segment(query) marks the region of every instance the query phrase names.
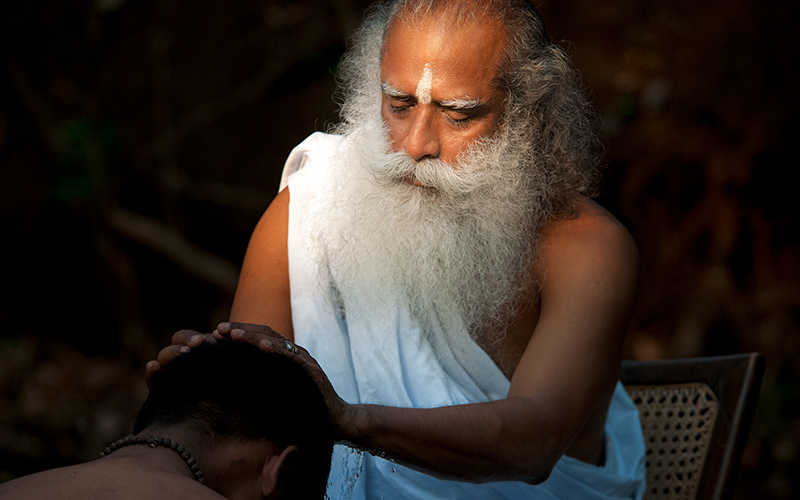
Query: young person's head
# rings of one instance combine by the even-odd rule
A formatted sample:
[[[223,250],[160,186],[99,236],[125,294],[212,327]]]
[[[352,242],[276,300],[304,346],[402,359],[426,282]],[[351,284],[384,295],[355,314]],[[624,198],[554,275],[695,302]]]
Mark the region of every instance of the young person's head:
[[[268,441],[276,446],[276,453],[289,451],[280,469],[281,498],[322,498],[326,487],[333,443],[332,425],[323,399],[315,383],[300,365],[280,355],[264,353],[252,345],[235,343],[227,339],[200,345],[173,361],[153,377],[151,390],[136,419],[133,433],[138,434],[152,427],[180,426],[189,429],[211,445]],[[260,391],[253,391],[253,387],[261,387]]]

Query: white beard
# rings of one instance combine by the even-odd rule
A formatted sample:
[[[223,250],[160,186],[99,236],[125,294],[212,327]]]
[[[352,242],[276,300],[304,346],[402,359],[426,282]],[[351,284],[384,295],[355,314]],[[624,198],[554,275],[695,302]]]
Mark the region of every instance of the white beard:
[[[389,153],[387,134],[380,119],[349,131],[328,178],[321,181],[332,188],[316,202],[315,212],[311,219],[318,238],[323,285],[336,287],[343,315],[358,302],[378,315],[381,307],[393,307],[399,301],[407,303],[412,317],[424,331],[467,331],[474,337],[494,331],[507,320],[527,288],[531,260],[536,255],[537,225],[547,215],[536,212],[537,193],[532,193],[533,177],[521,167],[526,148],[507,134],[477,144],[460,156],[457,165],[449,165],[437,160],[414,161],[405,152]],[[414,186],[405,181],[412,174],[425,186]]]

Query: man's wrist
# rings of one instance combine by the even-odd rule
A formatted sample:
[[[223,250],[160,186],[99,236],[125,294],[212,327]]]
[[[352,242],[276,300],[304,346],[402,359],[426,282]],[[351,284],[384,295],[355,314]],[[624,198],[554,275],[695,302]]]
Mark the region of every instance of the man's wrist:
[[[346,404],[338,422],[337,436],[337,440],[352,447],[367,451],[372,452],[370,448],[372,444],[367,431],[369,418],[369,412],[366,405],[356,404]]]

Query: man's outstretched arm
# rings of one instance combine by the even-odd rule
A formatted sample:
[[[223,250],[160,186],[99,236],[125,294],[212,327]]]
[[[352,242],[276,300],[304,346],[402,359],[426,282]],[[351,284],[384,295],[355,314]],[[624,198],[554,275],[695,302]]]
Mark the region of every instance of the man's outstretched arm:
[[[540,266],[543,271],[531,277],[542,281],[540,318],[511,381],[508,397],[502,401],[427,409],[409,409],[370,405],[347,405],[333,393],[329,397],[329,405],[337,421],[338,439],[381,454],[398,462],[438,475],[470,481],[517,480],[536,482],[544,480],[558,459],[565,453],[574,451],[579,458],[591,455],[592,451],[573,446],[573,441],[596,411],[605,409],[617,379],[623,341],[635,293],[638,276],[638,255],[629,234],[609,215],[590,203],[580,217],[561,222],[546,233]],[[251,327],[241,325],[246,333],[237,333],[237,337],[249,342],[260,342],[266,339]],[[269,342],[267,348],[281,350],[280,341]],[[302,362],[315,366],[313,359],[304,352]]]

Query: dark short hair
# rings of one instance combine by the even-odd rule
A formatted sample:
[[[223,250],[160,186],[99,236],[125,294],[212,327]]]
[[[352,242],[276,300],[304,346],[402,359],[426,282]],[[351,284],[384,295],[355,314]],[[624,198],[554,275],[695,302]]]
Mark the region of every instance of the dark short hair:
[[[295,498],[322,498],[326,489],[333,443],[333,434],[330,416],[318,387],[301,365],[281,355],[266,353],[255,346],[225,339],[195,347],[171,362],[153,377],[151,390],[134,423],[134,434],[154,424],[184,424],[207,435],[210,439],[222,441],[270,440],[280,446],[296,445],[300,450],[299,464],[287,473],[286,495]]]

